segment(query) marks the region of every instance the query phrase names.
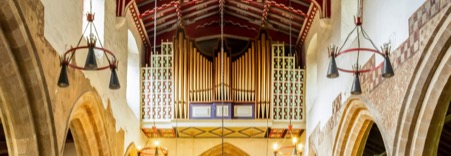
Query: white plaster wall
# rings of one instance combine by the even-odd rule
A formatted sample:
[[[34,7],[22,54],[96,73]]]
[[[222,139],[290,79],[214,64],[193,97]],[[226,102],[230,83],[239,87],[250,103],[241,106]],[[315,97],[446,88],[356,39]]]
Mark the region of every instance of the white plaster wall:
[[[352,15],[355,15],[355,5],[351,3],[357,3],[357,0],[342,0],[340,1],[332,1],[332,17],[325,22],[320,20],[317,15],[314,20],[311,30],[306,40],[304,49],[307,51],[307,87],[317,87],[314,89],[307,88],[307,135],[308,137],[316,126],[323,127],[332,115],[332,103],[337,96],[342,92],[342,102],[346,100],[350,95],[350,89],[353,77],[352,74],[340,72],[340,77],[335,79],[328,79],[326,76],[329,60],[327,51],[327,47],[331,44],[341,45],[349,32],[354,27]],[[379,48],[384,43],[391,41],[393,50],[408,38],[408,20],[412,13],[423,4],[426,0],[399,0],[395,1],[389,0],[368,0],[364,1],[363,22],[363,27],[371,38]],[[356,59],[356,55],[344,55],[337,58],[337,62],[338,66],[350,69]],[[362,52],[359,60],[363,66],[371,54]],[[354,34],[349,40],[349,44],[344,49],[356,46],[356,38]],[[308,75],[316,72],[310,70],[316,70],[317,79],[313,80]],[[368,41],[362,41],[362,47],[371,47]],[[314,44],[310,44],[313,40],[317,40],[317,48],[313,48]],[[326,27],[322,27],[321,23],[328,23]],[[317,49],[315,54],[312,49]],[[383,59],[377,59],[379,63]],[[314,38],[317,33],[317,39]]]
[[[47,40],[51,43],[54,48],[59,54],[63,54],[71,45],[75,46],[79,39],[82,32],[83,12],[83,0],[60,1],[62,0],[41,0],[44,6],[44,35]]]
[[[125,131],[124,149],[131,143],[141,144],[145,141],[145,137],[140,129],[140,122],[127,103],[126,96],[127,80],[128,40],[128,29],[132,29],[133,36],[136,36],[137,32],[133,23],[129,23],[130,20],[123,17],[116,17],[116,0],[104,0],[105,9],[104,20],[104,39],[103,46],[108,49],[114,52],[119,61],[118,70],[118,75],[122,89],[116,90],[111,90],[108,88],[111,70],[104,70],[99,72],[85,71],[85,76],[89,78],[93,87],[97,90],[102,99],[105,108],[110,100],[113,113],[116,120],[117,130],[121,128]],[[55,49],[58,53],[63,54],[69,48],[76,45],[82,33],[82,21],[86,19],[83,15],[83,0],[77,0],[66,1],[56,0],[41,0],[45,9],[44,19],[45,23],[44,36]],[[83,66],[87,55],[76,55],[75,60],[79,65]],[[108,65],[104,56],[102,60],[98,60],[98,66]],[[138,52],[138,56],[141,49],[142,42],[137,42]],[[86,41],[82,40],[82,45],[86,45]],[[139,82],[139,79],[134,80]],[[127,18],[131,17],[129,14]]]

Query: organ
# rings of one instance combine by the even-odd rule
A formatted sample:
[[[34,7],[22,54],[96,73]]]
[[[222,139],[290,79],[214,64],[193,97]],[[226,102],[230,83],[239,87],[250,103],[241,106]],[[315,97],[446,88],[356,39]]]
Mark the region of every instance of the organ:
[[[227,49],[222,53],[220,47],[211,55],[207,55],[198,49],[193,41],[186,37],[183,31],[178,31],[172,42],[161,42],[160,51],[154,52],[151,57],[151,64],[141,69],[141,93],[141,117],[143,121],[181,119],[209,119],[223,116],[231,119],[240,118],[286,120],[304,120],[304,91],[305,71],[295,66],[295,56],[286,52],[284,44],[280,43],[273,43],[265,32],[260,33],[259,37],[251,42],[240,55],[232,56],[234,52]]]

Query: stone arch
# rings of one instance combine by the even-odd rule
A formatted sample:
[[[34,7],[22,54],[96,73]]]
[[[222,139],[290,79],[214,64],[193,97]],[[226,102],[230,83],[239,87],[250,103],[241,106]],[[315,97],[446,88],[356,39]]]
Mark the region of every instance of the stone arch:
[[[49,156],[56,155],[57,149],[56,133],[54,125],[53,111],[49,94],[39,56],[36,52],[36,46],[33,40],[28,26],[24,18],[24,9],[21,2],[13,0],[2,0],[0,3],[0,21],[1,25],[0,34],[0,71],[0,101],[1,116],[5,129],[5,135],[7,138],[8,149],[9,155],[18,155],[22,154],[31,155],[44,155]]]
[[[249,154],[248,154],[237,147],[229,143],[225,142],[224,144],[223,142],[224,150],[224,156],[249,156]],[[222,154],[222,144],[219,144],[200,154],[200,156],[221,156]]]
[[[402,110],[399,116],[397,129],[396,129],[394,145],[397,151],[393,151],[393,155],[416,155],[420,153],[423,155],[431,155],[433,151],[432,144],[435,142],[429,142],[430,133],[437,132],[437,125],[441,121],[434,121],[433,114],[446,110],[444,102],[446,99],[443,95],[450,95],[450,89],[446,90],[451,74],[451,51],[450,47],[451,43],[451,18],[447,18],[451,13],[451,8],[448,6],[442,19],[440,19],[437,26],[431,34],[432,37],[428,40],[415,69],[400,110]]]
[[[136,143],[131,143],[127,148],[124,156],[138,156],[138,149],[135,144]]]
[[[73,107],[69,117],[68,126],[66,132],[67,134],[69,127],[73,134],[73,136],[77,152],[80,155],[113,155],[112,151],[110,148],[110,142],[105,124],[104,123],[104,116],[102,113],[103,105],[99,96],[96,91],[88,91],[81,96],[76,102]]]
[[[334,141],[333,148],[333,155],[337,156],[342,155],[358,155],[361,150],[361,145],[366,139],[373,124],[379,125],[377,117],[373,114],[377,114],[370,108],[368,108],[367,103],[357,98],[351,98],[344,104],[346,105],[343,112],[343,115],[338,125],[337,133]],[[383,128],[380,128],[381,134],[384,141],[384,147],[388,150]]]

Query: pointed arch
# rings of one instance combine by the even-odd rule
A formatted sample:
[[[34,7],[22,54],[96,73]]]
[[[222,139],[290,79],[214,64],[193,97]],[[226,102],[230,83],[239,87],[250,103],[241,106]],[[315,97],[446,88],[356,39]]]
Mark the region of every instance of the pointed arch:
[[[250,155],[243,151],[239,148],[229,143],[225,142],[223,145],[224,149],[224,156],[248,156]],[[202,156],[221,156],[223,151],[222,148],[222,144],[219,144],[215,146],[206,151],[199,155]]]
[[[83,94],[76,102],[71,112],[69,120],[69,127],[73,133],[73,136],[77,152],[80,155],[103,155],[107,156],[112,154],[110,147],[107,130],[103,120],[104,116],[102,113],[103,105],[97,92],[93,91],[90,91]]]
[[[445,15],[439,20],[438,24],[434,29],[429,40],[425,41],[426,45],[419,61],[416,66],[401,107],[401,111],[398,120],[395,137],[394,144],[396,151],[393,151],[393,155],[434,155],[433,153],[438,143],[433,141],[438,141],[440,136],[433,136],[432,133],[440,134],[438,126],[444,121],[432,116],[435,114],[443,114],[447,107],[446,101],[447,97],[451,97],[450,89],[448,91],[449,82],[451,75],[451,67],[448,65],[451,64],[451,34],[449,31],[451,28],[451,18],[448,18],[451,13],[451,8],[448,4],[444,12]]]
[[[50,156],[57,155],[57,143],[55,125],[53,114],[52,106],[44,72],[39,57],[35,41],[31,33],[32,29],[28,24],[26,19],[29,12],[23,11],[27,9],[22,2],[11,0],[1,0],[0,5],[0,69],[0,101],[1,119],[5,129],[5,135],[8,146],[8,155],[19,155],[25,153],[28,155],[43,155]],[[43,7],[39,2],[33,6],[37,8]]]
[[[333,156],[350,155],[357,155],[361,154],[362,150],[364,144],[373,124],[378,124],[377,120],[367,107],[367,103],[357,98],[351,98],[344,104],[346,104],[345,108],[343,112],[343,116],[340,121],[337,132],[336,137],[334,141],[333,148]],[[385,149],[388,150],[386,141],[386,137],[383,132],[383,128],[380,129],[384,144]]]

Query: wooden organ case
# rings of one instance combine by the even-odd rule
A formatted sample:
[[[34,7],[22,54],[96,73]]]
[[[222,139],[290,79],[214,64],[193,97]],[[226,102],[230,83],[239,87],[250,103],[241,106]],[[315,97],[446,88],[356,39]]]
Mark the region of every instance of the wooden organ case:
[[[199,51],[191,40],[190,41],[181,30],[176,36],[172,42],[162,42],[160,51],[155,53],[151,57],[151,65],[141,69],[141,93],[141,117],[143,121],[178,119],[214,119],[222,116],[232,119],[263,119],[286,120],[304,120],[304,89],[305,73],[303,69],[295,68],[295,57],[287,55],[283,44],[272,44],[266,33],[261,33],[257,39],[251,42],[244,53],[232,59],[229,52],[222,52],[216,51],[213,57],[204,55]]]

